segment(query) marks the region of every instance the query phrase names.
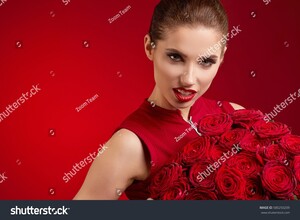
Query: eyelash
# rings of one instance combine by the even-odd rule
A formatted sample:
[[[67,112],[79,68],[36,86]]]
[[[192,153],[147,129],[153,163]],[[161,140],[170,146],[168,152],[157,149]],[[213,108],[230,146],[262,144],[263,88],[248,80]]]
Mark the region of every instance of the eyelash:
[[[203,59],[199,58],[198,61],[199,65],[203,65],[205,67],[209,67],[213,65],[214,64],[216,64],[216,61],[215,60],[211,58],[207,58]],[[182,57],[179,54],[175,53],[170,53],[166,55],[171,59],[171,61],[178,63],[176,62],[182,62],[184,61]]]
[[[205,66],[205,67],[209,67],[214,64],[216,64],[216,60],[215,60],[211,58],[203,58],[205,59],[201,58],[199,60],[198,58],[198,63]]]
[[[178,54],[174,53],[167,54],[167,56],[174,62],[178,62],[183,61],[182,57]],[[175,57],[177,58],[174,58]]]

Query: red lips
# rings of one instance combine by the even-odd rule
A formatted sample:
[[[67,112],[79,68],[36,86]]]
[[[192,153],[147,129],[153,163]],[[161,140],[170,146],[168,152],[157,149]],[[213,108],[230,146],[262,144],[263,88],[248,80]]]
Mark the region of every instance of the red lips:
[[[192,100],[195,96],[197,92],[193,90],[181,88],[174,88],[173,90],[175,95],[179,102],[188,102]]]

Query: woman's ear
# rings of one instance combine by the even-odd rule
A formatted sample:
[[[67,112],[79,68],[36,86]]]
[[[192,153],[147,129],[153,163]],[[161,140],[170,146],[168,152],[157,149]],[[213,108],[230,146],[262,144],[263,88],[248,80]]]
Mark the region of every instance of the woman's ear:
[[[153,49],[154,51],[153,42],[151,40],[151,38],[148,33],[144,38],[144,47],[146,55],[152,62],[153,60]]]

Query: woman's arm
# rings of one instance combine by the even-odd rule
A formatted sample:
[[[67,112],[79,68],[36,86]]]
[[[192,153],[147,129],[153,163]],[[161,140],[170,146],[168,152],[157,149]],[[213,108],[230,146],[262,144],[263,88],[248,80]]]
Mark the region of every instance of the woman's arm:
[[[80,190],[74,198],[76,200],[112,200],[119,199],[118,190],[125,191],[126,188],[132,184],[135,179],[140,180],[146,179],[149,174],[149,170],[147,164],[142,144],[138,137],[132,132],[126,129],[122,129],[114,134],[110,140],[104,145],[107,147],[105,151],[95,159],[89,170],[85,180]]]

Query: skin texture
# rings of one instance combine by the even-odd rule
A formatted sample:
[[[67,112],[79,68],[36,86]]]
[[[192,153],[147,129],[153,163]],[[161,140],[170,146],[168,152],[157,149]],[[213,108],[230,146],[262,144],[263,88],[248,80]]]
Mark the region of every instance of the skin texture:
[[[226,48],[217,50],[212,54],[213,64],[211,61],[199,62],[199,56],[205,54],[209,47],[213,46],[220,41],[222,35],[215,30],[199,26],[197,27],[179,27],[174,30],[167,30],[163,39],[155,42],[155,49],[151,45],[151,40],[148,34],[145,37],[144,42],[146,55],[154,64],[154,76],[156,84],[149,99],[157,105],[166,109],[177,109],[181,110],[183,119],[187,120],[190,108],[198,98],[204,94],[210,86],[222,62]],[[124,191],[135,180],[145,180],[149,175],[149,162],[145,156],[141,142],[137,136],[132,132],[126,129],[122,129],[114,134],[106,144],[107,148],[104,153],[97,157],[91,166],[84,182],[81,188],[74,199],[79,200],[107,200],[118,199],[120,191]],[[174,94],[173,88],[178,88],[180,87],[197,91],[196,95],[191,101],[183,103],[178,101]],[[237,104],[231,103],[235,109],[242,109],[243,107]]]
[[[200,26],[196,28],[184,27],[175,28],[177,30],[168,30],[164,39],[157,42],[154,50],[151,46],[151,40],[149,36],[145,36],[145,50],[148,58],[154,62],[154,76],[156,84],[154,90],[148,100],[154,101],[159,106],[170,110],[180,109],[183,117],[186,121],[187,119],[190,108],[198,98],[206,92],[215,77],[224,56],[222,56],[223,48],[213,51],[210,58],[203,62],[199,62],[201,55],[205,54],[211,46],[217,45],[221,38],[221,34],[214,29],[210,29]],[[197,92],[197,94],[191,101],[184,103],[179,102],[175,96],[173,89],[182,87],[193,90]]]

